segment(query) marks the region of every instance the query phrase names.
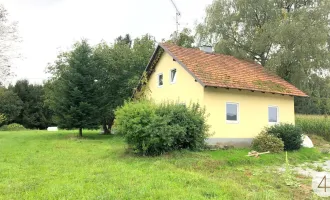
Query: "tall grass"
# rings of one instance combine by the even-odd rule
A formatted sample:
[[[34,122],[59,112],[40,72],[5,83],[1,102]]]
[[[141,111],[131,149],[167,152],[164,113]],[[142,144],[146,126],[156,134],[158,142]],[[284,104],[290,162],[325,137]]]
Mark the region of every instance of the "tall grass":
[[[296,115],[296,125],[301,127],[306,134],[313,134],[321,136],[325,139],[329,141],[330,141],[330,116],[322,115]]]

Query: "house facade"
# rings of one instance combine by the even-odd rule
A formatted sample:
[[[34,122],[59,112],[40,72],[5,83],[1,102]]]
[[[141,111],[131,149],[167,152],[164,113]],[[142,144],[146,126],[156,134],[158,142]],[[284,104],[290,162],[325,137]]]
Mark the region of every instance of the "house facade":
[[[295,123],[294,108],[294,96],[308,96],[289,83],[265,70],[262,66],[252,62],[237,59],[231,56],[211,53],[202,51],[198,49],[189,49],[170,44],[159,44],[150,61],[146,69],[146,73],[148,78],[147,86],[149,91],[148,96],[155,101],[160,103],[168,100],[188,105],[193,102],[197,102],[206,107],[206,112],[209,114],[208,123],[211,127],[211,131],[212,135],[207,142],[212,144],[219,143],[225,145],[245,146],[250,145],[252,139],[256,136],[267,126],[279,123]]]

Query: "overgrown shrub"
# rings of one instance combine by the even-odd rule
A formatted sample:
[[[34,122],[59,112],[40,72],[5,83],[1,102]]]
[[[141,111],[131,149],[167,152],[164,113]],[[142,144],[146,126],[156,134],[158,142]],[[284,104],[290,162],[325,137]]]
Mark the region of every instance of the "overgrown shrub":
[[[252,142],[251,146],[253,150],[255,150],[259,152],[264,152],[269,151],[273,153],[278,153],[283,151],[284,149],[284,142],[279,138],[269,134],[266,134],[265,132],[261,132],[257,137],[256,136]]]
[[[301,145],[303,141],[302,133],[302,129],[299,127],[292,124],[276,124],[278,125],[271,126],[266,128],[266,132],[269,134],[279,138],[284,142],[284,150],[297,150],[301,148]]]
[[[188,107],[173,103],[165,103],[159,105],[149,101],[144,100],[142,101],[126,103],[115,112],[116,117],[115,124],[115,128],[119,134],[122,134],[125,138],[130,147],[132,147],[135,151],[144,155],[158,155],[167,152],[180,149],[185,149],[196,150],[204,147],[204,142],[207,137],[209,127],[206,124],[206,119],[205,110],[201,108],[198,104],[193,104]]]
[[[16,123],[12,123],[12,124],[2,126],[0,129],[0,131],[15,131],[26,130],[26,129],[25,127],[21,125]]]

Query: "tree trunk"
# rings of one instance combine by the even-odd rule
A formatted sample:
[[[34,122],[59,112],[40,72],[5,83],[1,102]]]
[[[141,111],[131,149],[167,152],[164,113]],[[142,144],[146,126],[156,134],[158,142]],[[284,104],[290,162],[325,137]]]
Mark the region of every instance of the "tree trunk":
[[[82,137],[82,128],[79,128],[79,136],[77,137]]]
[[[114,123],[114,117],[111,117],[108,121],[108,126],[110,134],[111,132],[111,130]]]
[[[105,120],[103,120],[103,124],[102,127],[103,125],[103,130],[104,132],[103,133],[107,135],[110,134],[110,131],[108,127],[107,126],[107,121]]]

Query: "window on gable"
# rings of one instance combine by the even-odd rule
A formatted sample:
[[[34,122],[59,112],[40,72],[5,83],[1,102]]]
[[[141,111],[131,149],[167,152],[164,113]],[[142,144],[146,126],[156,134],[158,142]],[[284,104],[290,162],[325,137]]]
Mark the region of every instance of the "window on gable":
[[[171,69],[170,72],[170,83],[175,83],[176,81],[176,77],[177,73],[176,69]]]
[[[162,87],[163,85],[163,74],[161,73],[162,74],[158,74],[158,87]]]
[[[278,123],[278,107],[274,106],[269,106],[268,109],[268,122],[271,123]]]
[[[226,103],[226,121],[229,123],[238,123],[239,119],[238,117],[239,113],[239,104],[237,103]]]

